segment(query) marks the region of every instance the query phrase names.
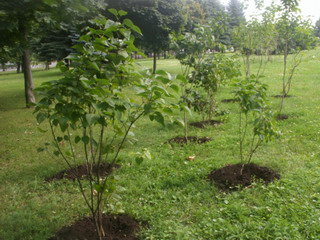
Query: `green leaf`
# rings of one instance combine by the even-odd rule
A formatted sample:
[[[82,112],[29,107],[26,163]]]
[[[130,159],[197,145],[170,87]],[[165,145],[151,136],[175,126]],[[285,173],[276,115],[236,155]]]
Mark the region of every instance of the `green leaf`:
[[[146,104],[145,103],[144,108],[145,114],[149,113],[152,109],[152,104],[150,103]]]
[[[171,108],[167,107],[165,107],[164,109],[163,107],[163,112],[170,114],[173,114],[173,112]]]
[[[115,16],[118,16],[119,14],[117,10],[113,8],[111,8],[107,10]]]
[[[125,58],[126,58],[130,55],[126,52],[128,51],[122,50],[118,51],[118,53],[119,55],[124,57]]]
[[[100,118],[100,116],[96,114],[86,114],[86,119],[89,125],[93,125],[93,124],[97,123]]]
[[[191,117],[192,115],[192,114],[191,110],[188,106],[184,105],[182,105],[182,109],[188,112]]]
[[[38,123],[40,124],[41,123],[46,119],[47,119],[47,114],[43,113],[44,112],[39,112],[36,117]]]
[[[182,81],[183,83],[187,83],[188,82],[185,76],[184,76],[180,74],[179,73],[176,77],[176,79]]]
[[[179,91],[179,87],[177,85],[173,84],[169,87],[172,89],[176,92],[178,93]]]
[[[55,151],[52,153],[56,156],[59,156],[60,154],[60,152],[59,151]]]
[[[144,158],[141,156],[137,157],[136,156],[135,160],[138,165],[139,165],[143,162]]]
[[[74,142],[75,140],[76,145],[79,141],[80,142],[81,139],[80,136],[76,136]]]
[[[37,129],[40,133],[44,133],[48,131],[46,130],[44,130],[39,127],[37,127]]]
[[[90,64],[88,65],[94,69],[99,72],[100,70],[100,69],[97,64],[96,62],[91,62],[87,63]]]
[[[183,120],[181,119],[177,119],[176,118],[175,123],[183,127],[185,126],[185,124]]]
[[[133,24],[133,23],[130,19],[126,18],[125,20],[124,18],[123,24],[125,25],[134,31],[140,34],[141,36],[142,34],[142,33],[140,29],[140,28]]]
[[[81,139],[84,144],[88,144],[90,139],[88,136],[83,136]]]
[[[154,118],[156,121],[164,126],[165,125],[164,120],[164,119],[163,115],[159,112],[155,112],[154,117]]]
[[[120,9],[118,13],[121,17],[127,15],[128,13],[128,12],[121,10]]]
[[[166,84],[170,82],[170,79],[167,78],[162,76],[158,76],[157,79],[159,80],[164,84]]]
[[[163,70],[158,70],[157,69],[156,74],[161,75],[167,75],[167,72]]]

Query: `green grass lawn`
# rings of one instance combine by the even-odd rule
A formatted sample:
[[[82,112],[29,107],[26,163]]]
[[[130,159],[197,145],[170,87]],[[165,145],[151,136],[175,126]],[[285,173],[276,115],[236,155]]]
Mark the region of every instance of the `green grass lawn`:
[[[170,124],[166,128],[144,119],[138,123],[135,132],[139,142],[133,145],[126,145],[120,157],[122,167],[114,173],[119,177],[118,185],[124,187],[126,191],[120,192],[121,200],[109,203],[113,212],[125,212],[148,224],[140,233],[142,239],[192,240],[197,239],[291,239],[320,239],[320,66],[320,48],[307,53],[293,81],[292,97],[285,100],[284,113],[289,114],[289,119],[277,123],[283,135],[274,142],[262,146],[254,157],[253,162],[273,168],[281,174],[281,180],[268,185],[256,184],[251,188],[228,194],[219,192],[216,187],[208,183],[207,176],[213,169],[239,162],[237,128],[238,124],[237,103],[220,103],[218,107],[231,111],[226,123],[213,128],[200,129],[190,128],[190,135],[212,137],[212,141],[202,145],[192,144],[185,146],[165,144],[168,139],[183,134],[183,128]],[[75,183],[67,181],[47,183],[43,179],[65,168],[63,163],[47,152],[37,153],[37,148],[50,139],[49,133],[44,134],[37,131],[37,125],[31,109],[24,109],[23,75],[9,72],[0,74],[0,216],[0,239],[6,240],[31,239],[47,239],[62,227],[89,213],[87,210]],[[279,109],[280,99],[271,97],[281,92],[281,78],[282,68],[281,57],[274,57],[267,66],[262,81],[268,84],[270,100],[274,110]],[[59,78],[59,70],[54,69],[47,71],[34,71],[35,86],[39,86],[42,82]],[[139,166],[135,165],[131,154],[147,147],[153,155],[152,160],[146,160]],[[164,69],[175,74],[181,72],[179,63],[175,60],[159,60],[158,69]],[[217,97],[219,101],[223,99],[232,97],[231,87],[222,87]],[[151,60],[144,60],[139,63],[147,67],[153,66]],[[194,162],[185,160],[190,155],[196,155]],[[201,118],[195,114],[189,120],[198,120]],[[257,61],[253,62],[253,68],[257,68]]]

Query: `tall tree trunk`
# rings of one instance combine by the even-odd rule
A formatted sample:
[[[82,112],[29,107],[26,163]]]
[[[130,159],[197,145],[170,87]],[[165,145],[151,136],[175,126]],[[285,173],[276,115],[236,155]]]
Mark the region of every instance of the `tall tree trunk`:
[[[153,74],[155,74],[156,70],[157,55],[157,53],[155,50],[153,53]]]
[[[6,69],[6,66],[3,62],[1,65],[3,73]]]
[[[28,29],[22,19],[19,22],[19,29],[20,33],[22,33],[21,45],[23,46],[22,57],[22,64],[24,76],[25,94],[26,103],[26,107],[29,108],[35,103],[35,98],[33,92],[34,87],[33,83],[31,65],[30,56],[29,41],[28,37],[29,37]]]
[[[49,70],[50,68],[50,62],[45,62],[45,70]]]
[[[21,69],[21,63],[19,62],[15,63],[17,64],[17,73],[20,73]]]
[[[28,108],[32,107],[32,103],[33,105],[35,102],[35,98],[33,92],[34,87],[33,83],[31,67],[30,60],[30,50],[28,49],[24,49],[23,52],[23,61],[24,77],[25,92],[26,106]]]
[[[23,61],[23,57],[21,55],[21,72],[24,73],[24,68]]]

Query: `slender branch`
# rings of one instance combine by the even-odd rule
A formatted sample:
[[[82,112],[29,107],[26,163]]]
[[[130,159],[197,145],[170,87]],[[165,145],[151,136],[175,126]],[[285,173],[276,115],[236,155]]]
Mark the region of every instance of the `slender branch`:
[[[263,140],[259,139],[255,147],[251,152],[249,156],[248,163],[250,163],[253,155],[260,145],[261,145],[262,141]]]
[[[70,169],[72,169],[72,166],[62,152],[61,147],[60,149],[59,144],[56,138],[56,136],[51,122],[49,119],[49,123],[52,135],[53,135],[54,141],[59,152]],[[79,178],[79,176],[75,176],[76,179],[80,188],[80,191],[85,201],[85,202],[92,213],[94,213],[94,209],[91,206],[85,194],[83,186]]]
[[[134,124],[145,112],[146,111],[143,111],[134,118],[136,119],[134,119],[130,122],[129,126],[126,130],[125,135],[124,135],[116,153],[112,161],[111,160],[111,165],[113,165],[118,157],[120,150],[121,150],[124,143],[126,139],[131,128]],[[102,186],[103,190],[105,188],[108,177],[107,177],[103,180]],[[99,195],[98,196],[98,205],[99,203],[100,205],[103,198],[103,194]]]

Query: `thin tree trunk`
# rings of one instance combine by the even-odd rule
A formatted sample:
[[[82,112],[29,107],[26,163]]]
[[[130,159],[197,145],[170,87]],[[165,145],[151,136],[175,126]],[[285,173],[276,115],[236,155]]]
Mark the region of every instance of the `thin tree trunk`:
[[[154,51],[153,56],[153,72],[152,70],[153,74],[155,74],[156,70],[157,55],[156,51]]]
[[[15,63],[17,64],[17,74],[19,74],[21,70],[21,63],[19,62]]]
[[[3,73],[4,71],[5,73],[6,67],[4,63],[3,62],[1,65]]]
[[[33,92],[34,87],[33,83],[31,67],[30,60],[30,53],[29,49],[24,49],[23,52],[23,60],[24,78],[25,91],[26,107],[29,108],[33,106],[31,105],[35,103],[35,98]]]
[[[286,98],[286,79],[287,65],[288,49],[288,41],[287,39],[285,45],[284,58],[283,73],[282,82],[283,86],[281,87],[283,88],[282,91],[282,95],[280,107],[279,114],[280,116],[283,109],[284,101],[285,96]]]

